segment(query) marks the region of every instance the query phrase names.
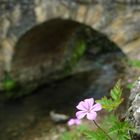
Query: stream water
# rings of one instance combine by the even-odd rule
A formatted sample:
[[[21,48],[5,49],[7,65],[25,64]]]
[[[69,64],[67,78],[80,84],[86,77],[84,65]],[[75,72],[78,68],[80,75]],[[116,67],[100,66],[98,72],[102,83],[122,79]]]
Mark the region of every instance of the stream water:
[[[102,70],[100,71],[92,71],[84,72],[71,76],[68,77],[60,81],[57,81],[53,83],[46,85],[35,91],[34,90],[34,94],[27,96],[21,98],[16,100],[8,101],[1,103],[0,104],[0,140],[19,140],[26,135],[28,135],[28,131],[33,128],[44,118],[47,125],[45,125],[46,129],[49,129],[51,122],[49,117],[49,113],[51,110],[55,110],[56,112],[65,114],[70,115],[72,115],[75,110],[75,105],[82,99],[89,97],[99,98],[108,93],[108,92],[113,85],[115,81],[116,77],[116,72],[109,63],[108,65],[104,66]],[[107,77],[111,77],[108,80]]]

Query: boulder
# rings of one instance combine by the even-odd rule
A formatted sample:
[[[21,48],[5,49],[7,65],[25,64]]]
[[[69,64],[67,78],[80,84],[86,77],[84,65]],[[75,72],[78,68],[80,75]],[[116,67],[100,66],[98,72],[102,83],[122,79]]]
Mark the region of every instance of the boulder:
[[[136,133],[134,134],[133,132],[132,137],[133,135],[133,140],[139,140],[140,138],[140,77],[134,84],[134,86],[132,90],[131,91],[131,92],[128,103],[128,110],[126,114],[127,119],[136,129]]]

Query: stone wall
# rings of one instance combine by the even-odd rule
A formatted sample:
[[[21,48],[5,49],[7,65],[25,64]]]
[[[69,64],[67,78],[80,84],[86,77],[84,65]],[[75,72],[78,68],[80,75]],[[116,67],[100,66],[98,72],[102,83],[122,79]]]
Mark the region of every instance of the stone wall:
[[[133,134],[134,139],[133,137],[134,140],[139,140],[140,138],[140,76],[139,79],[135,82],[132,91],[131,89],[131,94],[129,98],[129,107],[127,112],[126,115],[127,120],[136,128],[136,132],[137,133]]]
[[[138,53],[140,41],[140,4],[134,4],[133,0],[129,1],[119,0],[116,1],[112,0],[29,0],[31,1],[25,0],[19,0],[21,1],[13,0],[0,0],[0,67],[1,65],[0,74],[5,70],[10,71],[10,63],[12,56],[14,52],[14,47],[19,38],[30,29],[35,26],[50,19],[58,17],[64,18],[68,18],[87,24],[101,32],[107,34],[111,40],[115,41],[122,49],[126,54],[130,54],[130,56],[140,57]]]

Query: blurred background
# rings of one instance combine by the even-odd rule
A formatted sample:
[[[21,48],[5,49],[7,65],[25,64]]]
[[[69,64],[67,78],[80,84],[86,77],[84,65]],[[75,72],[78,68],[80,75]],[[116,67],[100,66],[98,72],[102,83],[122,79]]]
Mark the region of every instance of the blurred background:
[[[64,131],[68,130],[66,122],[69,117],[75,116],[75,107],[80,100],[90,97],[98,99],[104,96],[108,96],[110,90],[119,79],[121,79],[124,92],[125,103],[123,105],[123,109],[126,108],[127,100],[133,83],[140,75],[140,0],[0,0],[0,140],[59,140],[61,135]],[[58,120],[54,118],[59,114],[61,116]]]

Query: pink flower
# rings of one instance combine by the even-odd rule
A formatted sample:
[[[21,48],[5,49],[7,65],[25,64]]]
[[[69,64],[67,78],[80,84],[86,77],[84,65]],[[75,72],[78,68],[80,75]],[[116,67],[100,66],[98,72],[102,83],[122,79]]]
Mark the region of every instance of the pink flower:
[[[75,107],[81,111],[77,111],[76,113],[76,117],[79,119],[81,119],[85,117],[86,115],[87,119],[91,120],[95,120],[97,116],[97,115],[96,111],[100,111],[102,108],[101,104],[98,103],[94,104],[94,99],[92,98],[88,98],[90,99],[85,99],[85,100],[80,102],[80,103]]]
[[[68,122],[69,127],[70,126],[75,125],[80,125],[81,124],[81,120],[80,120],[76,118],[71,118]]]
[[[132,79],[128,79],[128,83],[131,83],[132,81]]]

